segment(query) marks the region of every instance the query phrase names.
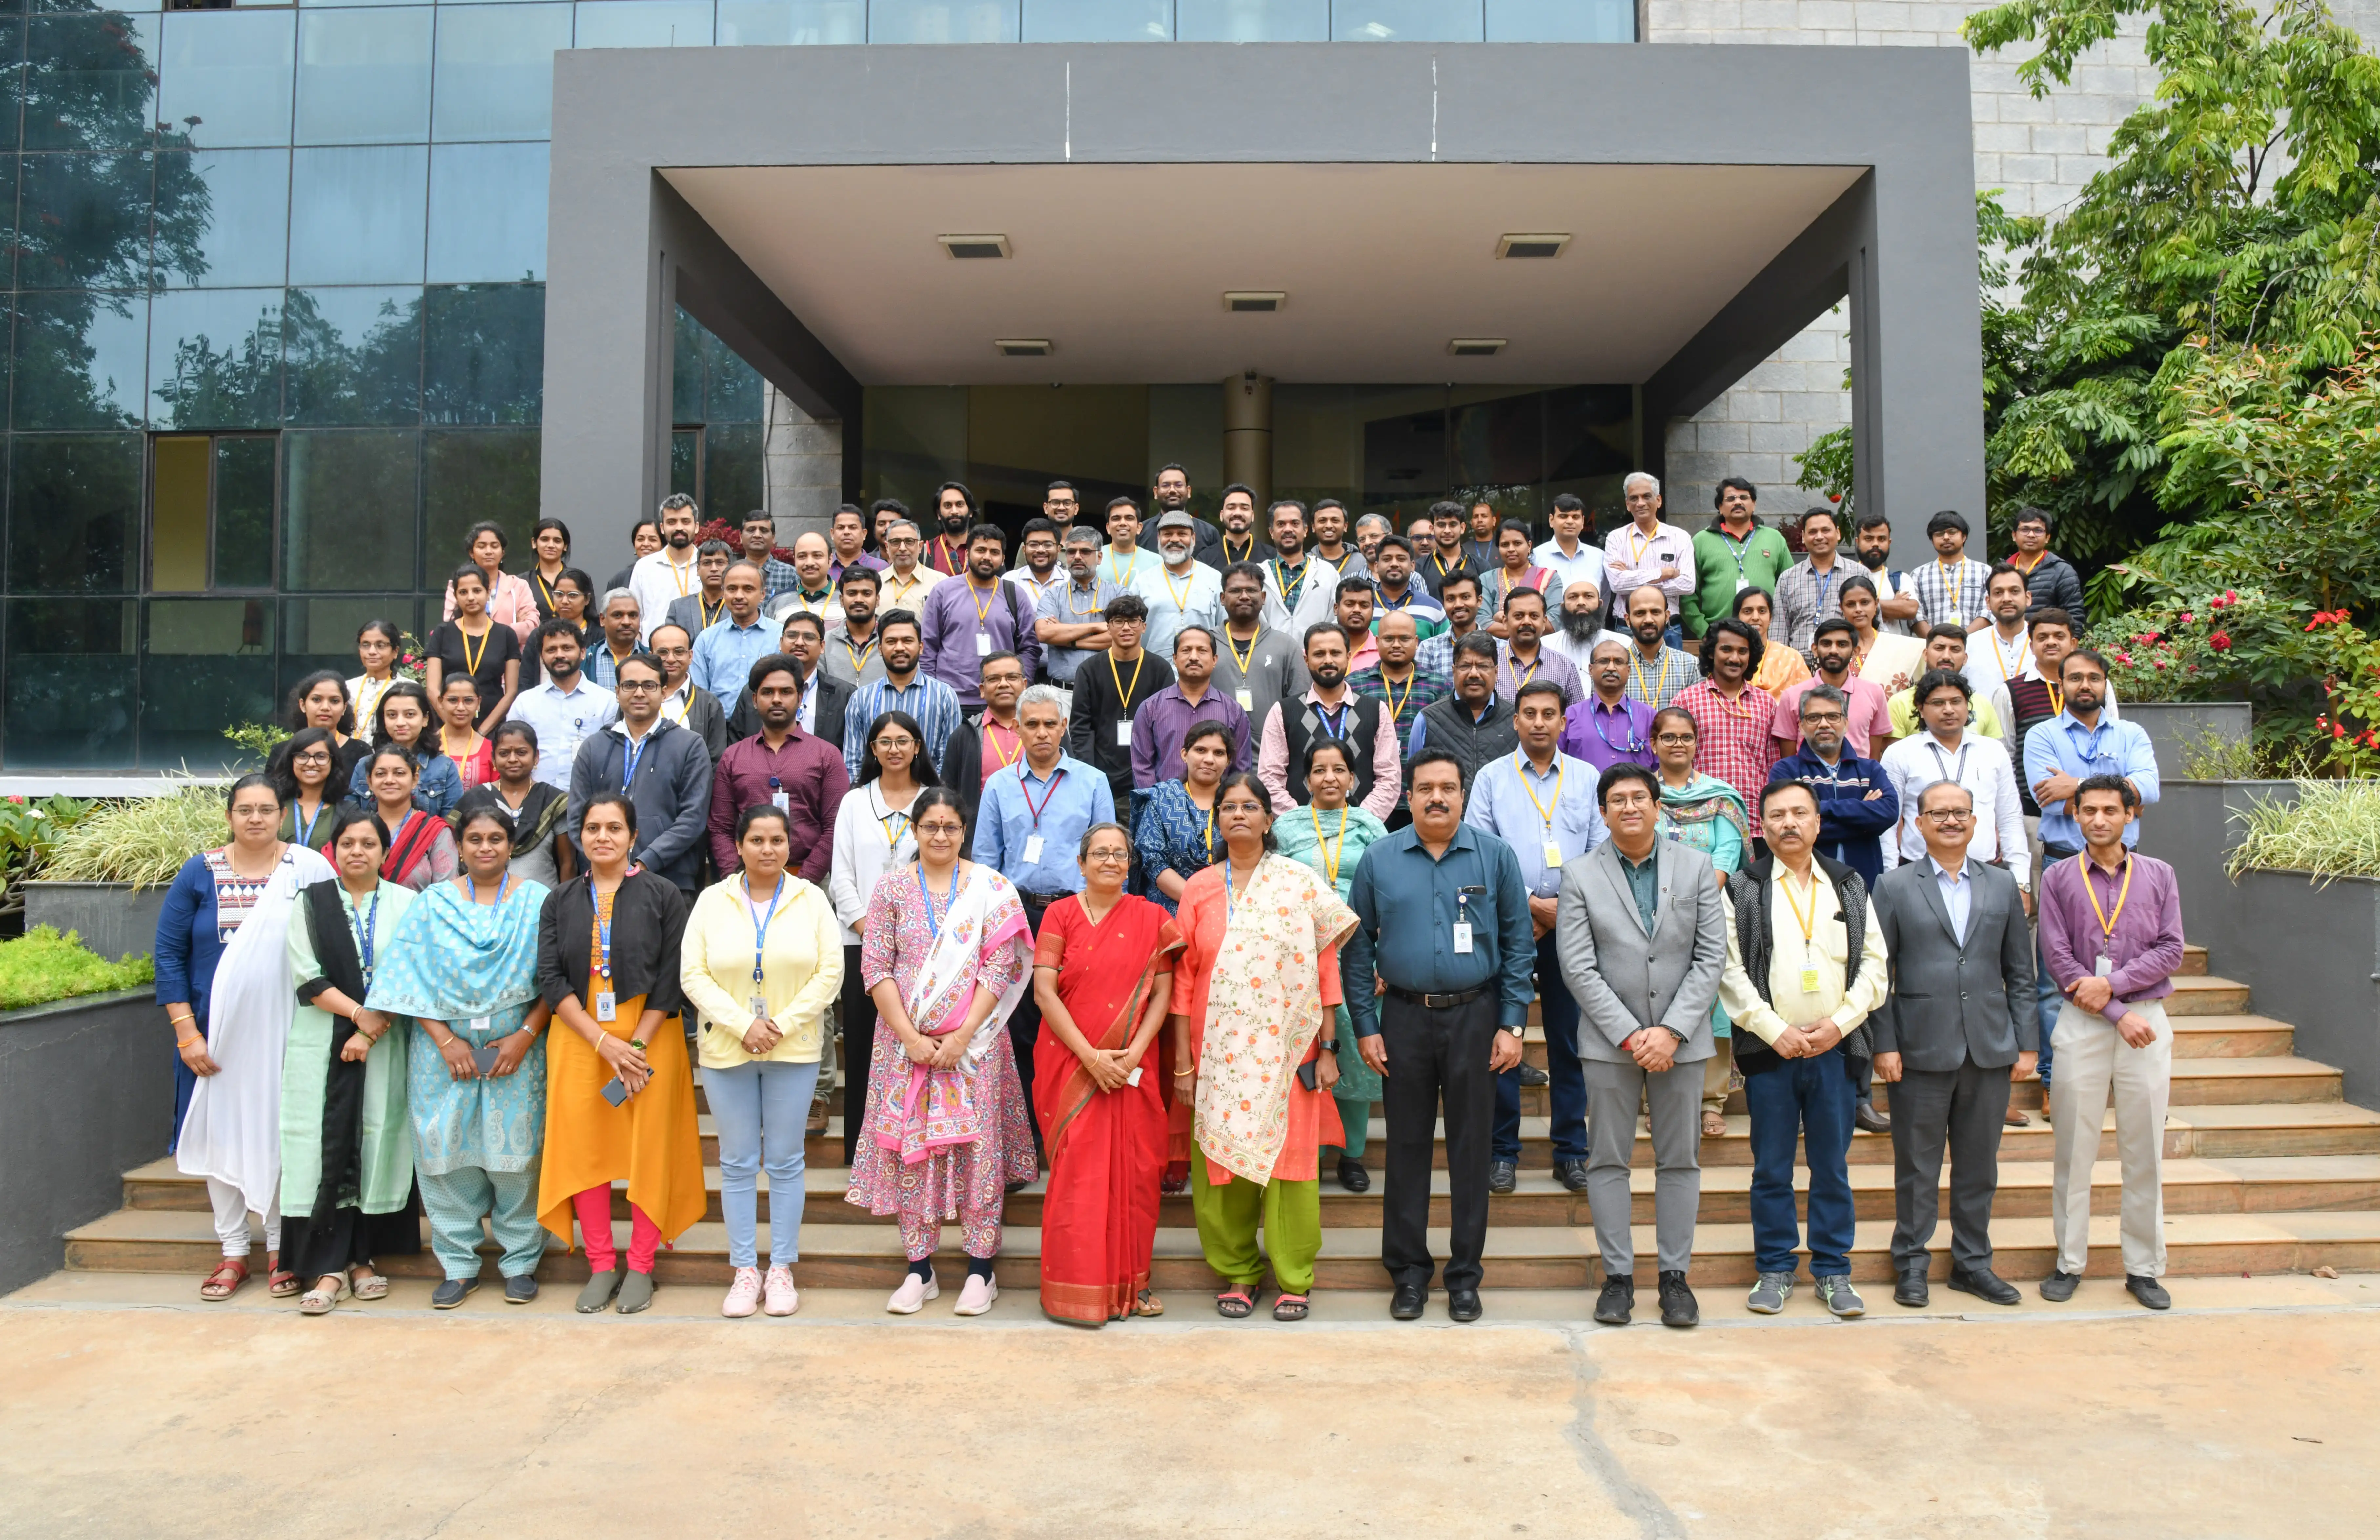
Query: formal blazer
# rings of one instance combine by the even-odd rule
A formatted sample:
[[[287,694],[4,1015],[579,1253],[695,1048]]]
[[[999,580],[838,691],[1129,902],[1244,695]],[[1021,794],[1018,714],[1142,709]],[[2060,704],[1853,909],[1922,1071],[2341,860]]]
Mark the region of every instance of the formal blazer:
[[[1727,955],[1725,916],[1712,863],[1704,853],[1664,839],[1655,844],[1658,892],[1653,928],[1646,931],[1615,844],[1608,840],[1584,857],[1563,864],[1555,932],[1563,979],[1580,1007],[1579,1053],[1585,1060],[1618,1062],[1633,1059],[1620,1044],[1644,1026],[1667,1026],[1682,1037],[1675,1057],[1680,1062],[1707,1060],[1716,1052],[1710,1020]]]
[[[1973,884],[1965,940],[1957,940],[1930,857],[1887,870],[1871,893],[1886,950],[1892,988],[1883,1006],[1869,1018],[1876,1052],[1900,1052],[1906,1071],[1953,1073],[1968,1059],[1983,1069],[2011,1066],[2021,1052],[2038,1050],[2034,955],[2028,922],[2012,875],[1999,867],[1966,859],[1966,880]]]

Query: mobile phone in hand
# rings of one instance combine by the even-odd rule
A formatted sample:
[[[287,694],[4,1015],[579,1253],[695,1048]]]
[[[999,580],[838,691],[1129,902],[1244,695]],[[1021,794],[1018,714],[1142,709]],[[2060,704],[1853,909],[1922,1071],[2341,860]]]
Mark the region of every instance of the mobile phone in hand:
[[[602,1086],[601,1094],[605,1100],[614,1107],[623,1107],[631,1094],[625,1083],[615,1076]]]

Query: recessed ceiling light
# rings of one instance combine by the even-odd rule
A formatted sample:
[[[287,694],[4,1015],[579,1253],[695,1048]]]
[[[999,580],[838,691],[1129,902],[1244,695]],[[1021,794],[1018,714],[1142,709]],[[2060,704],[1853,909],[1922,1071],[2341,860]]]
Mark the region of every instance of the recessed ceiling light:
[[[1276,312],[1285,305],[1285,293],[1260,291],[1226,291],[1222,297],[1223,306],[1228,311],[1264,313]]]
[[[1008,237],[1003,235],[942,235],[936,237],[951,258],[963,260],[1006,259],[1013,255]]]
[[[1507,345],[1507,338],[1455,338],[1449,341],[1447,352],[1457,357],[1494,357]]]
[[[1500,239],[1496,254],[1499,259],[1524,259],[1553,258],[1560,255],[1571,238],[1569,234],[1506,234]]]
[[[1050,356],[1053,349],[1052,343],[1048,339],[1000,339],[995,342],[996,348],[1004,357],[1020,358]]]

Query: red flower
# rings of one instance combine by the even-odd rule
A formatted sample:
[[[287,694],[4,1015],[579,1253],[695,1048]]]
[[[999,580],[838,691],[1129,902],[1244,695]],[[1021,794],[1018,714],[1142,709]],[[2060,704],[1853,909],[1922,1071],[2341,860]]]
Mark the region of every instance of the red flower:
[[[12,804],[21,805],[26,801],[22,795],[11,794],[6,799]]]
[[[2217,631],[2209,637],[2209,646],[2214,649],[2219,651],[2228,649],[2232,644],[2228,633]]]
[[[2227,589],[2218,602],[2223,605],[2230,605],[2237,604],[2239,600],[2236,591]]]
[[[2115,655],[2119,662],[2130,666],[2133,661],[2130,653],[2119,651]]]
[[[2332,735],[2335,739],[2346,737],[2345,730],[2342,724],[2333,723],[2331,729]]]
[[[1843,499],[1843,494],[1840,492],[1828,492],[1827,501],[1830,503],[1840,503]]]
[[[2194,615],[2190,612],[2184,611],[2179,616],[2180,623],[2186,624],[2194,623]]]

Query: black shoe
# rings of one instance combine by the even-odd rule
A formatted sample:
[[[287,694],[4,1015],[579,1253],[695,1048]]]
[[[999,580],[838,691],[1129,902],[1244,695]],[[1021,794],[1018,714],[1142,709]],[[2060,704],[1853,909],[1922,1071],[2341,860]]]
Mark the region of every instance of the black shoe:
[[[1368,1192],[1370,1182],[1367,1170],[1360,1161],[1343,1157],[1337,1165],[1337,1181],[1343,1190],[1355,1194]]]
[[[447,1279],[441,1282],[433,1291],[431,1303],[433,1308],[442,1310],[456,1308],[463,1303],[466,1297],[480,1286],[480,1279],[475,1276],[467,1279]]]
[[[2143,1305],[2152,1310],[2162,1311],[2169,1309],[2172,1303],[2168,1292],[2156,1279],[2137,1275],[2127,1275],[2125,1287]]]
[[[1926,1306],[1930,1300],[1930,1291],[1926,1274],[1924,1269],[1913,1267],[1899,1276],[1893,1294],[1894,1303],[1902,1306],[1915,1308]]]
[[[1475,1322],[1482,1316],[1482,1306],[1478,1291],[1475,1288],[1457,1288],[1448,1290],[1448,1314],[1451,1319],[1459,1323]]]
[[[1572,1194],[1584,1194],[1588,1191],[1587,1160],[1584,1158],[1572,1157],[1558,1158],[1555,1164],[1555,1177]]]
[[[1549,1075],[1547,1070],[1524,1062],[1518,1069],[1519,1084],[1525,1088],[1544,1087],[1549,1085]]]
[[[1658,1281],[1662,1325],[1671,1328],[1690,1328],[1699,1323],[1698,1304],[1682,1271],[1670,1270],[1659,1272]]]
[[[2021,1291],[1988,1268],[1970,1271],[1953,1267],[1947,1283],[1950,1289],[1970,1294],[1998,1305],[2011,1306],[2021,1304]]]
[[[2072,1299],[2080,1280],[2080,1276],[2055,1270],[2037,1286],[2041,1298],[2055,1303],[2062,1303]]]
[[[539,1283],[530,1274],[505,1278],[504,1291],[504,1301],[509,1304],[523,1304],[533,1302],[539,1295]]]
[[[1392,1318],[1399,1320],[1416,1320],[1423,1315],[1428,1291],[1426,1285],[1400,1283],[1395,1288],[1390,1308]]]
[[[1854,1122],[1857,1128],[1874,1133],[1889,1134],[1891,1125],[1888,1116],[1877,1110],[1870,1101],[1859,1101],[1855,1107]]]
[[[1593,1312],[1593,1319],[1601,1325],[1624,1326],[1630,1324],[1633,1300],[1633,1283],[1632,1275],[1609,1275],[1602,1287]]]
[[[1517,1160],[1499,1158],[1491,1161],[1488,1187],[1492,1194],[1510,1194],[1515,1191],[1517,1182]]]

